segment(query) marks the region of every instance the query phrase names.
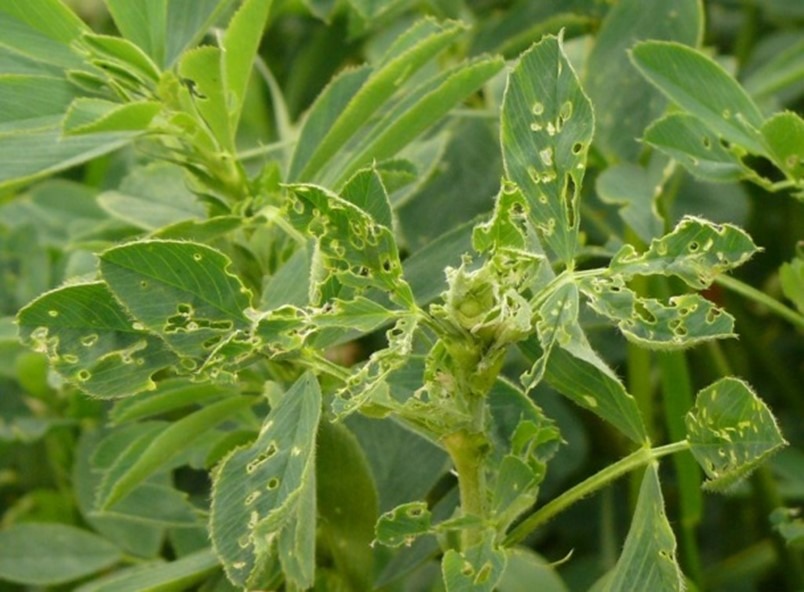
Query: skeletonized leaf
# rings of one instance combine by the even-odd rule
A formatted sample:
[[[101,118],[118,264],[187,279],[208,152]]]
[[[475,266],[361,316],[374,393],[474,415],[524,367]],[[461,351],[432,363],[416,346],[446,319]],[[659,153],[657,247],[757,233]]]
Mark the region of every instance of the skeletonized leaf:
[[[503,249],[526,249],[527,241],[525,222],[529,208],[528,204],[521,192],[514,184],[504,183],[495,200],[495,206],[493,214],[490,220],[476,225],[472,233],[472,245],[477,252],[493,251]]]
[[[509,76],[501,113],[501,141],[506,173],[519,187],[530,204],[532,221],[546,244],[565,264],[573,259],[578,242],[580,190],[585,170],[586,158],[594,127],[592,108],[562,47],[560,38],[549,36],[521,55],[518,64]]]
[[[680,592],[684,590],[684,579],[676,560],[676,543],[674,534],[665,513],[663,499],[658,476],[658,464],[654,463],[646,469],[641,486],[636,508],[622,553],[605,588],[605,592],[630,592],[636,590],[642,590],[654,592]]]
[[[56,289],[41,296],[20,311],[18,319],[22,341],[37,350],[45,352],[56,370],[71,382],[90,395],[102,398],[124,397],[156,387],[150,377],[156,372],[177,363],[178,359],[160,339],[135,326],[134,322],[115,299],[105,283],[95,282]]]
[[[646,347],[665,350],[685,348],[706,340],[733,337],[734,318],[698,294],[684,294],[670,298],[667,304],[653,298],[643,298],[625,286],[622,281],[599,278],[592,278],[581,282],[581,289],[587,297],[591,308],[615,322],[622,333],[629,339]]]
[[[744,381],[732,377],[726,377],[700,391],[694,407],[686,416],[687,436],[693,455],[702,467],[708,478],[704,484],[705,488],[718,491],[726,490],[757,467],[763,460],[787,444],[780,432],[775,419],[766,405]]]
[[[636,45],[631,51],[632,60],[646,78],[657,87],[672,101],[702,121],[705,125],[727,141],[744,147],[754,154],[766,154],[758,129],[762,126],[763,118],[758,108],[740,85],[717,63],[697,50],[675,42],[647,41]]]
[[[708,287],[717,275],[741,265],[759,250],[747,233],[741,229],[730,224],[718,225],[703,219],[688,216],[681,220],[671,233],[652,241],[647,251],[639,256],[631,245],[624,245],[613,258],[609,268],[611,273],[628,278],[638,275],[660,274],[677,276],[693,288],[702,289]]]
[[[250,305],[250,294],[237,277],[228,271],[231,261],[220,252],[203,244],[165,240],[144,240],[111,248],[101,254],[101,272],[111,289],[132,315],[143,327],[160,336],[181,356],[205,360],[236,331],[248,329],[249,323],[244,312]],[[187,369],[195,369],[190,359]]]
[[[214,474],[210,523],[212,542],[230,580],[238,586],[245,587],[252,576],[259,572],[265,561],[277,554],[286,571],[290,568],[294,573],[311,574],[314,563],[315,499],[315,437],[321,410],[321,393],[315,377],[308,372],[294,384],[271,410],[264,423],[258,439],[250,445],[236,449],[219,465]],[[311,586],[312,580],[296,582],[304,588]]]

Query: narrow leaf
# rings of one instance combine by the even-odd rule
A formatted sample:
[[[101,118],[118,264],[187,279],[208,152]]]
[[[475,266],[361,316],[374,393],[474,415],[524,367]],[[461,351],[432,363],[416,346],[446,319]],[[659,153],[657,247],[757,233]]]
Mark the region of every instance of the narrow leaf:
[[[155,101],[142,101],[123,104],[97,99],[80,98],[73,101],[62,122],[63,131],[68,135],[110,132],[140,132],[146,130],[151,122],[162,109],[162,104]]]
[[[63,78],[43,76],[0,74],[0,133],[30,131],[55,126],[61,118],[76,95],[76,89]]]
[[[91,532],[62,524],[24,523],[14,525],[0,532],[0,579],[30,586],[52,586],[66,583],[110,567],[122,559],[121,551],[106,540]]]
[[[729,377],[722,379],[700,391],[694,407],[686,416],[687,436],[693,455],[702,467],[708,478],[703,487],[717,491],[727,490],[752,471],[769,456],[787,444],[780,432],[775,419],[768,408],[746,383],[736,378]]]
[[[214,473],[210,525],[212,542],[230,580],[238,586],[245,587],[252,576],[259,571],[268,557],[276,556],[275,544],[282,533],[294,540],[296,533],[305,534],[311,526],[315,527],[315,507],[309,508],[309,489],[314,494],[315,437],[320,415],[321,395],[316,379],[308,372],[301,377],[271,410],[256,441],[250,445],[237,449],[221,463]],[[313,548],[305,545],[296,549],[298,560],[309,566],[314,563]],[[290,560],[286,553],[279,557],[285,566]],[[312,585],[310,580],[303,587]]]
[[[222,67],[223,52],[220,48],[208,46],[202,46],[189,51],[183,54],[179,64],[179,74],[192,85],[192,95],[194,104],[206,124],[210,129],[220,145],[231,153],[235,153],[234,140],[234,129],[230,121],[227,95]]]
[[[382,515],[377,522],[376,529],[376,539],[379,543],[389,547],[398,547],[402,545],[410,546],[416,538],[432,532],[431,523],[431,514],[425,502],[410,502],[401,505]]]
[[[713,60],[696,50],[678,43],[658,41],[645,41],[632,48],[632,60],[646,78],[657,87],[672,101],[702,121],[705,125],[727,141],[744,147],[750,152],[763,155],[765,150],[758,131],[762,125],[763,119],[760,111],[740,85],[719,65]]]
[[[609,269],[612,274],[622,274],[626,279],[637,275],[675,275],[694,288],[701,289],[708,287],[717,275],[740,266],[759,250],[747,233],[741,229],[730,224],[718,225],[696,217],[688,216],[681,220],[671,233],[652,241],[647,251],[639,256],[631,245],[624,245],[612,259]]]
[[[635,590],[649,590],[653,592],[681,592],[684,588],[684,579],[676,560],[676,543],[674,534],[665,514],[664,505],[658,475],[658,465],[654,463],[646,469],[640,490],[636,508],[622,553],[605,588],[605,592],[629,592]]]
[[[169,378],[160,381],[154,391],[142,393],[137,397],[120,400],[114,406],[109,413],[110,420],[116,424],[120,424],[137,421],[173,411],[196,404],[200,404],[229,395],[237,394],[231,386],[194,382],[186,378]]]
[[[578,242],[579,214],[579,197],[586,164],[586,157],[593,134],[594,120],[591,104],[582,89],[575,73],[564,52],[559,38],[547,37],[523,54],[509,77],[501,113],[501,141],[506,173],[520,188],[530,204],[533,225],[539,232],[544,242],[562,262],[568,263],[573,259]]]
[[[136,327],[135,323],[125,312],[104,283],[98,282],[68,286],[46,293],[21,310],[18,316],[21,338],[25,344],[46,354],[56,370],[71,382],[90,395],[102,398],[124,397],[156,387],[150,377],[158,371],[173,365],[178,361],[161,340]]]

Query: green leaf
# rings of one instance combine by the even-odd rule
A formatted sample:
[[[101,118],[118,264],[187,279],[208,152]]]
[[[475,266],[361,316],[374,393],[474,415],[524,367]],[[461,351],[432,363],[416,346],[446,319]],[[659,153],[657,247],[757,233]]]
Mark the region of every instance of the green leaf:
[[[800,254],[789,262],[782,265],[779,271],[779,278],[782,291],[789,300],[794,303],[799,312],[804,313],[804,254]]]
[[[676,561],[676,543],[674,534],[665,514],[663,501],[658,475],[658,464],[654,463],[646,469],[640,490],[636,508],[622,553],[605,588],[605,592],[629,592],[635,590],[647,590],[658,592],[679,592],[684,590],[684,578]]]
[[[49,38],[62,44],[67,45],[87,29],[86,24],[60,0],[31,0],[24,3],[14,2],[5,3],[0,9],[1,15],[15,19]],[[9,30],[3,27],[4,32]]]
[[[672,101],[701,120],[704,125],[729,142],[743,147],[752,153],[762,155],[766,153],[759,131],[763,121],[760,111],[740,85],[716,62],[696,50],[677,43],[658,41],[646,41],[636,45],[631,52],[632,59],[643,75]]]
[[[383,514],[376,523],[376,539],[379,543],[389,547],[409,546],[418,537],[432,532],[431,521],[431,515],[426,503],[417,501],[403,504],[396,507],[392,510]]]
[[[349,72],[329,85],[319,97],[311,109],[300,133],[296,150],[293,155],[288,175],[289,180],[311,180],[351,137],[397,90],[408,79],[430,60],[454,41],[462,29],[455,23],[439,24],[431,20],[422,20],[401,36],[388,52],[389,59],[375,70],[363,68]]]
[[[142,101],[123,104],[97,99],[80,98],[73,101],[62,122],[62,127],[65,135],[113,132],[138,132],[146,130],[153,119],[158,115],[162,108],[162,104],[154,101]]]
[[[75,97],[76,89],[63,78],[43,76],[0,74],[0,134],[11,132],[17,133],[52,127],[58,123],[71,102]]]
[[[694,408],[686,415],[687,438],[690,443],[692,453],[703,469],[709,479],[704,484],[705,488],[717,491],[727,490],[752,471],[769,456],[787,444],[782,436],[771,412],[746,383],[736,378],[726,377],[699,391]]]
[[[179,65],[179,72],[186,84],[191,84],[193,103],[203,120],[212,132],[218,143],[231,153],[235,153],[234,138],[234,129],[231,124],[224,77],[222,69],[223,50],[219,48],[210,46],[202,46],[186,52],[182,55]]]
[[[642,149],[637,139],[641,136],[646,125],[661,115],[665,107],[665,101],[640,75],[629,62],[627,50],[640,40],[670,40],[692,46],[700,44],[703,33],[703,13],[701,0],[624,0],[615,4],[607,13],[595,36],[594,45],[585,66],[585,87],[594,105],[597,124],[595,142],[609,161],[625,161],[636,162]]]
[[[237,129],[253,64],[272,4],[272,0],[246,0],[232,18],[222,38],[222,69],[225,79],[226,89],[230,97],[227,105],[230,113],[230,125],[233,130]]]
[[[91,581],[76,588],[75,592],[160,592],[168,590],[182,590],[191,588],[196,584],[206,579],[214,570],[218,569],[220,565],[215,555],[211,549],[203,549],[170,562],[150,563],[122,570],[118,570],[113,574]]]
[[[393,218],[390,201],[379,170],[375,166],[359,171],[348,181],[341,192],[341,196],[371,216],[376,223],[391,229],[393,228]]]
[[[507,551],[507,564],[503,577],[500,581],[497,588],[498,592],[531,592],[535,590],[542,592],[569,592],[567,585],[563,582],[555,567],[541,556],[526,548],[515,548]]]
[[[675,112],[656,121],[645,130],[644,141],[676,160],[692,174],[704,180],[718,182],[729,182],[757,176],[748,167],[744,165],[738,154],[722,145],[716,132],[706,127],[696,116]]]
[[[493,534],[487,532],[483,542],[462,552],[451,549],[446,552],[442,560],[442,574],[446,592],[491,592],[495,590],[506,568],[507,556],[505,551],[493,546]]]
[[[437,298],[447,287],[444,271],[447,267],[458,267],[461,262],[461,256],[472,249],[472,236],[475,222],[470,221],[454,228],[432,241],[425,247],[417,251],[404,261],[404,272],[419,305],[423,306]]]
[[[591,104],[581,88],[576,75],[563,50],[561,39],[554,37],[547,37],[521,56],[518,64],[510,74],[501,112],[501,141],[506,173],[519,187],[530,204],[531,220],[544,242],[562,262],[569,263],[573,259],[578,243],[579,199],[589,146],[593,136],[594,120]]]
[[[286,571],[290,568],[304,576],[294,578],[301,587],[311,587],[314,559],[315,499],[309,500],[315,493],[314,473],[315,467],[315,436],[321,409],[321,394],[316,379],[308,372],[300,378],[272,408],[264,423],[258,439],[252,444],[235,450],[219,465],[214,474],[210,523],[211,536],[215,550],[222,561],[229,579],[238,586],[244,587],[269,558],[277,555]]]
[[[213,428],[253,404],[253,399],[248,397],[230,397],[211,404],[172,423],[154,437],[148,439],[148,445],[138,451],[135,459],[130,458],[130,454],[121,454],[117,461],[106,472],[98,494],[98,506],[103,510],[108,510],[130,493],[142,482],[171,463],[178,456],[190,448]]]
[[[237,277],[227,270],[232,262],[219,251],[198,243],[162,240],[144,240],[111,248],[101,254],[101,272],[111,289],[132,315],[143,327],[162,337],[173,350],[183,357],[206,360],[237,331],[246,330],[250,324],[244,312],[250,305],[250,294]],[[194,369],[192,360],[186,362],[188,369]]]
[[[229,395],[237,394],[231,386],[208,383],[198,383],[185,378],[169,378],[160,381],[154,391],[142,393],[137,397],[120,400],[114,406],[109,413],[110,420],[116,424],[132,422],[163,414],[196,404],[200,404]]]
[[[786,111],[774,115],[764,122],[761,129],[762,134],[770,150],[770,154],[777,166],[792,180],[800,187],[804,187],[804,119],[794,112]]]
[[[112,75],[117,74],[129,79],[133,79],[145,89],[152,89],[160,79],[160,71],[157,65],[136,45],[126,39],[117,36],[88,34],[84,34],[81,38],[81,44],[85,46],[86,58],[90,63]]]
[[[374,537],[374,528],[378,512],[377,492],[367,460],[355,436],[341,424],[321,422],[317,436],[316,487],[317,504],[321,522],[317,536],[325,541],[339,571],[348,579],[354,590],[367,590],[372,588],[374,558],[371,544]]]
[[[91,532],[62,524],[24,523],[11,526],[0,533],[0,579],[33,586],[49,586],[66,583],[110,567],[122,559],[121,551],[106,540]]]
[[[718,225],[696,217],[688,216],[680,221],[672,232],[658,239],[652,240],[647,251],[639,256],[631,245],[625,245],[614,256],[609,267],[610,274],[621,274],[625,279],[637,275],[675,275],[695,289],[706,289],[719,274],[741,265],[759,250],[747,233],[741,229],[730,224]]]
[[[20,326],[20,336],[23,342],[34,349],[46,353],[54,368],[67,379],[87,393],[100,398],[114,398],[127,396],[156,387],[151,377],[155,372],[174,365],[178,360],[162,341],[137,328],[103,282],[67,286],[46,293],[21,310],[17,319]]]
[[[134,489],[120,502],[115,504],[113,508],[92,512],[91,517],[96,518],[113,518],[134,523],[150,525],[160,528],[170,527],[183,528],[195,527],[198,523],[197,510],[188,500],[188,494],[181,492],[169,485],[162,485],[152,482],[140,484]],[[158,499],[158,503],[153,502]]]
[[[23,183],[61,171],[93,159],[120,148],[135,138],[137,134],[132,132],[110,132],[83,136],[63,137],[60,129],[54,127],[21,134],[0,134],[0,189]]]
[[[35,0],[27,3],[4,3],[0,8],[0,30],[4,31],[0,44],[0,59],[8,72],[26,74],[61,74],[65,68],[79,68],[84,66],[80,57],[69,45],[86,30],[88,26],[59,0]]]

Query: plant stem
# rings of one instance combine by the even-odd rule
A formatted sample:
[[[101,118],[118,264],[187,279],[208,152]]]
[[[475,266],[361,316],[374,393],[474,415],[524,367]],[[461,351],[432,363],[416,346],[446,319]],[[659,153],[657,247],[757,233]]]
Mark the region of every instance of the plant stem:
[[[480,434],[472,433],[462,430],[442,438],[442,443],[452,459],[458,478],[462,515],[467,516],[474,516],[482,519],[486,518],[488,509],[486,499],[486,480],[484,462],[484,439]],[[482,529],[468,528],[462,531],[461,540],[461,546],[463,551],[482,541]]]
[[[714,281],[719,285],[754,301],[768,308],[770,311],[787,320],[800,329],[804,329],[804,316],[789,308],[780,302],[761,291],[733,277],[725,275],[720,275]]]
[[[689,443],[685,440],[654,448],[641,448],[607,467],[566,491],[542,507],[522,522],[507,535],[504,541],[505,546],[511,546],[520,542],[536,528],[549,520],[581,499],[607,485],[627,473],[650,463],[664,456],[689,449]]]

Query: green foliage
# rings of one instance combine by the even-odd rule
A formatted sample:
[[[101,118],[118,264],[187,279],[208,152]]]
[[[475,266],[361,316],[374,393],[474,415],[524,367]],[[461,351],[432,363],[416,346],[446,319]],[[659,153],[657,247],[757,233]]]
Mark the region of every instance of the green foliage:
[[[716,192],[693,184],[688,175],[763,199],[772,192],[802,196],[803,122],[797,112],[799,59],[774,36],[753,49],[751,13],[732,48],[738,60],[714,59],[699,49],[703,37],[721,43],[729,28],[706,29],[703,17],[721,18],[700,0],[541,3],[452,0],[426,2],[210,0],[37,1],[0,6],[0,437],[0,489],[6,502],[0,532],[0,578],[15,590],[33,586],[95,591],[173,590],[514,591],[527,589],[684,590],[686,578],[702,589],[719,589],[724,567],[704,568],[695,541],[725,527],[724,545],[704,558],[727,565],[756,549],[766,563],[756,587],[797,589],[804,579],[792,547],[801,539],[795,504],[797,456],[776,453],[786,445],[770,405],[794,441],[799,400],[794,365],[796,328],[804,327],[800,257],[791,258],[795,224],[801,201],[775,199],[762,220],[747,208],[713,206]],[[704,489],[725,491],[767,534],[702,512],[696,461],[706,475]],[[615,487],[594,522],[578,507],[556,528],[548,522],[589,494]],[[633,472],[629,509],[613,481]],[[763,280],[762,291],[728,275],[751,259],[744,277]],[[659,460],[676,452],[677,480],[659,470]],[[778,535],[774,564],[755,541]],[[550,564],[561,549],[576,548],[577,557]],[[751,6],[751,10],[772,22],[772,8]],[[775,398],[763,403],[747,379]],[[747,307],[721,287],[761,304]],[[654,382],[668,400],[656,405]],[[799,312],[774,299],[783,294]]]

